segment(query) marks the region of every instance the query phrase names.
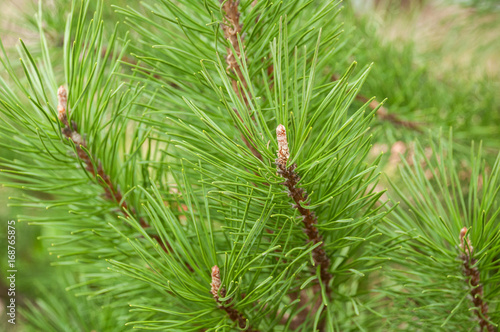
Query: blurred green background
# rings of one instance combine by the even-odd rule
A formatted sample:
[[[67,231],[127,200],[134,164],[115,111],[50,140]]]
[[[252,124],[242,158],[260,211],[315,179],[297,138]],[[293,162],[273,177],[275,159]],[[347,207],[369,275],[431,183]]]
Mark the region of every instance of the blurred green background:
[[[500,144],[500,5],[497,1],[477,0],[445,1],[417,0],[395,1],[372,0],[344,1],[345,8],[339,19],[345,21],[345,41],[357,46],[354,53],[346,54],[340,53],[338,63],[331,65],[342,70],[354,59],[364,66],[374,61],[374,67],[361,93],[368,97],[376,96],[378,101],[388,98],[385,105],[389,112],[397,115],[404,119],[422,123],[424,127],[441,127],[445,132],[449,126],[453,126],[456,139],[468,149],[471,140],[482,140],[487,149],[496,153]],[[7,250],[6,233],[8,220],[21,221],[16,223],[17,287],[16,297],[19,305],[42,296],[42,284],[52,292],[60,292],[63,297],[64,290],[51,289],[51,285],[59,281],[55,269],[64,270],[64,267],[51,267],[54,258],[48,255],[51,234],[35,225],[30,226],[21,220],[29,208],[17,206],[20,202],[9,197],[23,197],[19,189],[1,186],[0,191],[0,246],[4,254],[0,260],[0,316],[5,317],[5,304],[8,299],[6,278],[7,262]],[[38,5],[34,0],[0,0],[0,37],[12,59],[16,59],[16,49],[19,37],[36,52],[38,39],[38,33],[34,18]],[[421,134],[379,119],[374,125],[375,143],[372,155],[385,151],[384,170],[389,176],[395,172],[398,161],[398,153],[411,151],[413,139]],[[43,2],[44,24],[50,46],[56,52],[61,49],[66,15],[70,7],[70,1],[54,0]],[[111,4],[127,4],[122,0],[110,0],[105,5],[106,24],[112,25],[123,19],[114,13]],[[0,157],[10,159],[16,156],[7,156],[3,145],[8,145],[9,141],[0,141]],[[6,319],[0,319],[0,330],[7,328]],[[20,320],[16,330],[23,331],[22,324]],[[23,318],[18,313],[18,320]],[[4,73],[0,73],[7,80]]]

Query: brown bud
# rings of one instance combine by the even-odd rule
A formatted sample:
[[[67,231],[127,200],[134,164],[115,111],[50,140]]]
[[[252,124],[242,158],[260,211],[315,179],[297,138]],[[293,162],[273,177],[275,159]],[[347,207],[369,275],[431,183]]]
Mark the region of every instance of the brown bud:
[[[467,236],[466,242],[467,240],[467,245],[465,245],[465,237],[468,229],[466,228],[468,227],[463,227],[460,232],[460,248],[464,250],[467,254],[468,256],[472,256],[473,248],[470,240]]]
[[[286,131],[285,127],[281,124],[276,128],[276,132],[278,144],[278,148],[277,155],[278,157],[277,162],[281,164],[283,166],[285,166],[287,161],[289,157],[289,151],[287,138]]]
[[[62,86],[60,86],[58,90],[58,116],[59,120],[65,124],[67,123],[67,90]]]
[[[212,267],[212,275],[211,292],[216,300],[219,300],[219,290],[221,286],[220,271],[217,265],[216,265]]]

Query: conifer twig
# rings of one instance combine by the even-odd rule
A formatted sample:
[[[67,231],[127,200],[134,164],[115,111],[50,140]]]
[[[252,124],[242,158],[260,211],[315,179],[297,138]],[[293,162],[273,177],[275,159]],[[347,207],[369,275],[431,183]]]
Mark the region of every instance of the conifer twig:
[[[231,320],[237,323],[240,329],[245,329],[247,326],[247,320],[242,313],[239,312],[232,304],[226,305],[225,304],[226,301],[221,301],[219,297],[225,297],[226,293],[225,288],[221,287],[221,283],[220,272],[219,267],[216,265],[212,267],[212,272],[211,274],[212,278],[211,289],[211,293],[221,309],[223,309],[229,316]],[[254,329],[249,325],[246,331],[251,332],[258,332],[258,330]]]
[[[401,119],[400,117],[392,113],[388,112],[387,108],[381,106],[376,113],[380,120],[391,122],[395,125],[405,127],[418,132],[422,133],[422,130],[419,123]],[[367,103],[369,100],[365,95],[357,94],[355,98],[363,103]],[[380,103],[376,100],[372,100],[368,106],[373,110],[379,107]],[[335,81],[339,80],[339,76],[335,74],[331,77]]]
[[[321,280],[329,295],[329,282],[332,278],[332,274],[328,271],[330,266],[330,260],[327,256],[324,247],[323,239],[316,226],[317,222],[317,218],[315,214],[312,210],[302,207],[309,204],[307,201],[307,193],[301,188],[297,187],[300,178],[295,171],[297,165],[293,164],[287,167],[287,162],[289,158],[289,150],[285,127],[281,123],[276,130],[278,145],[277,157],[276,162],[278,174],[282,176],[285,180],[282,184],[287,188],[288,196],[292,198],[295,203],[293,207],[298,210],[301,215],[308,241],[314,244],[322,243],[312,251],[314,262],[320,266],[320,274]]]
[[[225,38],[229,40],[236,53],[229,47],[227,47],[226,64],[227,62],[227,70],[232,71],[239,79],[242,83],[245,89],[249,86],[248,85],[245,79],[242,71],[236,59],[236,56],[239,60],[241,57],[241,51],[237,36],[241,33],[242,25],[239,21],[240,13],[238,9],[239,1],[227,0],[219,0],[222,4],[222,9],[226,12],[221,25],[224,32]],[[255,157],[262,161],[262,156],[260,153],[248,139],[241,132],[241,137],[243,141]],[[248,108],[248,101],[245,95],[238,87],[238,80],[232,78],[231,81],[232,87],[237,95],[245,104]],[[243,119],[235,108],[234,111],[242,123]]]
[[[477,259],[473,257],[473,247],[469,237],[465,238],[467,232],[467,228],[463,227],[460,233],[460,247],[462,251],[459,256],[463,265],[463,273],[467,278],[468,282],[471,287],[470,294],[472,298],[472,301],[475,307],[474,312],[476,314],[480,327],[480,331],[494,332],[497,331],[496,327],[489,322],[488,311],[488,304],[483,300],[484,293],[483,286],[480,279],[480,273],[476,265]]]
[[[223,19],[222,29],[223,29],[225,38],[229,40],[236,53],[233,53],[232,49],[228,47],[226,56],[227,68],[229,70],[236,74],[246,89],[247,84],[242,71],[238,63],[236,58],[241,59],[241,50],[238,41],[238,35],[241,34],[242,26],[239,21],[240,13],[238,9],[239,1],[227,0],[220,0],[222,7],[225,12],[225,15]],[[236,93],[237,93],[246,101],[245,97],[239,92],[237,80],[232,80],[232,86]]]
[[[395,125],[407,128],[421,133],[422,131],[419,124],[411,121],[402,119],[398,116],[392,113],[388,112],[387,108],[380,106],[376,113],[380,120],[392,122]],[[373,110],[379,107],[380,103],[376,100],[372,100],[368,106]],[[358,94],[355,98],[364,103],[369,102],[369,99],[363,95]]]
[[[67,91],[63,86],[60,86],[57,93],[58,95],[58,117],[63,125],[62,134],[74,143],[78,158],[82,161],[85,166],[85,168],[96,180],[99,176],[103,181],[99,181],[105,192],[105,196],[108,200],[112,200],[119,204],[122,212],[125,216],[137,215],[135,209],[127,204],[119,188],[117,188],[111,180],[110,176],[105,172],[101,162],[99,160],[97,167],[94,167],[91,158],[86,151],[89,151],[87,144],[79,132],[78,133],[76,122],[71,121],[71,125],[68,120]],[[157,234],[149,235],[156,240],[165,252],[173,250],[169,244],[165,245]],[[139,222],[142,228],[149,228],[150,226],[143,217],[139,217]]]

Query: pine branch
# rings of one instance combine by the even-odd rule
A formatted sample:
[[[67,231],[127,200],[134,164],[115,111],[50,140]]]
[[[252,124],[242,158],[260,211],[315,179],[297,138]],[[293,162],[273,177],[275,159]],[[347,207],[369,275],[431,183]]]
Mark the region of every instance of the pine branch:
[[[118,187],[114,185],[109,175],[105,172],[101,162],[99,160],[96,168],[92,161],[93,158],[85,151],[90,151],[87,144],[80,133],[78,131],[76,122],[72,120],[71,125],[68,120],[67,93],[66,89],[61,85],[58,90],[58,117],[60,121],[64,126],[61,130],[63,135],[67,138],[72,141],[75,146],[77,153],[77,157],[82,161],[85,166],[85,169],[96,179],[102,179],[102,181],[98,181],[105,191],[105,197],[109,200],[116,202],[125,216],[131,216],[137,214],[134,207],[130,206],[123,198],[123,195]],[[162,248],[167,253],[172,250],[169,244],[165,245],[159,236],[155,234],[149,235],[156,240]],[[141,227],[145,229],[150,227],[150,226],[143,217],[139,217],[139,223]]]
[[[241,14],[238,9],[239,1],[227,0],[228,1],[221,0],[223,10],[226,12],[223,21],[222,28],[224,32],[225,38],[229,40],[236,53],[233,53],[232,49],[228,47],[227,52],[226,61],[228,65],[227,69],[231,71],[238,76],[239,79],[246,89],[248,86],[241,69],[236,59],[236,58],[241,59],[241,50],[238,41],[238,35],[241,34],[242,28],[242,24],[240,24],[239,19]],[[245,98],[238,88],[238,84],[237,80],[232,80],[232,86],[237,94],[246,101]]]
[[[237,61],[236,58],[241,59],[241,51],[237,36],[241,33],[242,25],[239,21],[240,13],[238,9],[239,1],[227,0],[228,1],[220,0],[223,5],[222,7],[226,14],[221,25],[224,32],[225,38],[229,40],[236,53],[228,46],[227,49],[226,61],[228,65],[227,69],[233,72],[246,89],[248,85],[244,77],[242,70]],[[232,78],[231,82],[233,90],[248,107],[248,101],[243,92],[238,87],[238,80]],[[248,147],[254,156],[261,160],[262,160],[262,156],[258,150],[248,140],[242,133],[241,135],[242,139],[247,147]],[[234,111],[242,123],[243,121],[241,116],[235,108]]]
[[[228,305],[224,305],[227,301],[221,301],[220,297],[226,297],[226,291],[221,285],[220,271],[218,266],[216,265],[212,267],[212,274],[211,293],[221,309],[225,311],[229,315],[230,319],[238,324],[239,328],[244,329],[247,327],[247,320],[242,313],[239,312],[232,304]],[[250,326],[245,331],[254,332],[258,332],[258,330],[254,329]]]
[[[287,188],[289,197],[292,197],[295,203],[293,207],[298,210],[301,215],[308,241],[317,244],[324,241],[316,226],[317,222],[317,218],[315,214],[312,210],[304,208],[303,205],[310,205],[307,201],[307,194],[302,188],[296,187],[300,179],[295,170],[298,165],[294,164],[287,167],[287,162],[289,158],[289,150],[285,127],[280,124],[276,129],[279,151],[278,149],[276,163],[278,173],[286,180],[282,184]],[[320,274],[321,280],[325,286],[325,290],[329,295],[329,283],[332,278],[332,276],[328,270],[330,265],[330,259],[328,258],[324,249],[324,243],[322,243],[312,251],[313,260],[320,266]]]
[[[473,257],[473,247],[470,238],[465,239],[467,232],[467,228],[463,227],[460,233],[460,247],[462,251],[459,256],[463,264],[463,273],[467,278],[468,282],[471,287],[470,294],[472,298],[472,301],[476,308],[474,311],[479,322],[481,332],[483,331],[494,332],[497,330],[495,326],[489,322],[488,311],[488,304],[483,299],[484,293],[483,286],[480,279],[480,273],[477,267],[476,268],[477,259]]]
[[[411,121],[402,119],[398,116],[392,113],[388,112],[387,108],[380,106],[376,114],[381,120],[385,121],[389,121],[395,125],[407,128],[415,131],[421,133],[423,132],[419,124]],[[368,102],[370,100],[366,96],[358,94],[355,98],[364,103]],[[380,103],[373,99],[368,106],[373,110],[379,107]]]
[[[375,100],[372,100],[368,106],[373,110],[380,106],[376,114],[380,120],[385,121],[391,122],[395,125],[407,128],[421,133],[423,132],[419,124],[415,122],[410,121],[401,119],[400,117],[394,114],[388,112],[387,108],[379,105],[381,104]],[[367,103],[370,99],[365,96],[358,93],[355,98],[363,103]],[[332,77],[333,80],[336,81],[340,78],[335,73]]]

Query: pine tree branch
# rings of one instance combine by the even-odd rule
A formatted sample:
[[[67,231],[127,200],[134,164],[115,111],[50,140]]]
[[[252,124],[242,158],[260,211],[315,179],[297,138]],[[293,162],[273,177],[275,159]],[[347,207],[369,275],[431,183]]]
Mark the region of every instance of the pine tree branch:
[[[139,72],[147,76],[151,76],[156,79],[161,79],[161,76],[158,74],[149,70],[149,69],[145,67],[140,65],[138,60],[132,56],[127,55],[123,55],[119,60],[120,61],[127,64],[131,67],[135,69]],[[106,56],[109,60],[113,60],[115,55],[112,51],[108,55],[108,50],[106,46],[102,46],[101,58],[106,59]],[[167,84],[176,89],[180,87],[173,82],[168,82]]]
[[[465,239],[467,229],[465,226],[460,233],[460,247],[462,251],[459,256],[462,261],[463,267],[463,273],[467,278],[468,282],[471,287],[470,294],[472,298],[472,301],[475,307],[474,312],[476,315],[479,322],[481,332],[484,331],[493,332],[497,331],[496,327],[489,322],[488,311],[488,304],[483,299],[484,293],[483,286],[480,279],[480,273],[476,265],[477,259],[473,257],[473,247],[469,238]]]
[[[388,112],[387,108],[381,106],[376,113],[380,120],[385,121],[391,122],[395,125],[407,128],[415,131],[421,133],[423,132],[419,124],[411,121],[402,119],[398,116],[392,113]],[[366,96],[358,94],[355,98],[364,103],[368,102],[370,100]],[[373,110],[379,107],[380,103],[373,99],[368,106]]]
[[[232,304],[228,305],[224,305],[227,301],[221,301],[220,297],[226,297],[226,291],[221,285],[220,271],[217,265],[212,267],[212,275],[211,292],[214,298],[218,304],[220,309],[224,310],[227,313],[231,320],[237,323],[240,329],[245,329],[247,326],[247,320],[242,313],[239,312]],[[258,330],[254,329],[249,325],[246,331],[251,332],[258,332]]]
[[[236,53],[229,47],[227,47],[226,63],[228,64],[227,69],[235,74],[246,90],[248,85],[244,77],[242,70],[237,61],[236,58],[241,59],[241,51],[237,36],[242,32],[242,24],[239,23],[240,13],[238,9],[239,1],[227,0],[219,0],[222,4],[222,9],[226,12],[221,25],[225,38],[229,40]],[[231,79],[232,88],[238,96],[245,104],[248,108],[248,101],[243,92],[238,87],[238,80],[234,78]],[[248,139],[242,133],[241,136],[242,140],[252,153],[256,157],[260,160],[262,160],[262,156],[260,153]],[[234,111],[242,123],[243,119],[235,108]]]
[[[240,46],[238,42],[238,34],[241,34],[242,26],[239,21],[240,15],[241,15],[238,9],[239,1],[227,0],[228,1],[221,0],[223,10],[225,11],[225,15],[223,19],[222,29],[223,29],[225,38],[229,40],[236,53],[233,53],[232,49],[228,47],[227,52],[226,61],[228,65],[227,69],[231,71],[238,76],[239,79],[246,89],[248,86],[241,69],[236,58],[241,59],[241,53]],[[238,95],[246,101],[245,96],[239,91],[237,80],[232,80],[232,87]]]
[[[329,293],[329,283],[332,278],[332,274],[328,271],[330,266],[330,260],[327,256],[324,247],[323,239],[316,226],[317,222],[317,218],[315,214],[312,210],[304,208],[303,205],[310,205],[307,201],[307,194],[302,188],[296,187],[300,179],[295,170],[298,165],[294,164],[287,167],[287,162],[289,158],[289,151],[285,127],[280,124],[276,130],[279,150],[278,150],[276,159],[277,171],[285,180],[282,184],[287,188],[288,194],[296,203],[292,206],[298,210],[301,215],[308,241],[317,244],[321,242],[312,252],[313,259],[320,267],[320,275],[321,281],[324,285],[328,295]]]
[[[418,123],[402,119],[398,116],[394,114],[388,112],[387,108],[379,105],[381,104],[375,100],[372,100],[368,106],[373,110],[380,106],[376,114],[380,120],[390,122],[397,126],[405,127],[412,130],[422,133],[423,131]],[[370,99],[365,96],[358,93],[355,98],[363,103],[367,103]],[[333,80],[336,81],[340,78],[335,73],[332,77]]]
[[[125,216],[137,215],[136,210],[123,199],[123,195],[118,187],[114,185],[109,175],[105,172],[101,162],[99,160],[97,167],[94,167],[91,156],[86,151],[90,151],[87,144],[80,133],[78,131],[76,121],[69,123],[67,114],[68,110],[67,103],[67,90],[61,85],[58,90],[58,117],[64,127],[61,130],[63,135],[74,143],[76,148],[77,156],[83,163],[85,165],[85,169],[96,179],[101,178],[103,181],[98,181],[104,190],[106,199],[116,202],[119,205],[120,209]],[[157,234],[149,235],[156,240],[162,248],[167,253],[172,250],[171,246],[169,244],[165,244]],[[150,226],[143,217],[139,217],[139,223],[141,227],[145,229],[150,227]]]

